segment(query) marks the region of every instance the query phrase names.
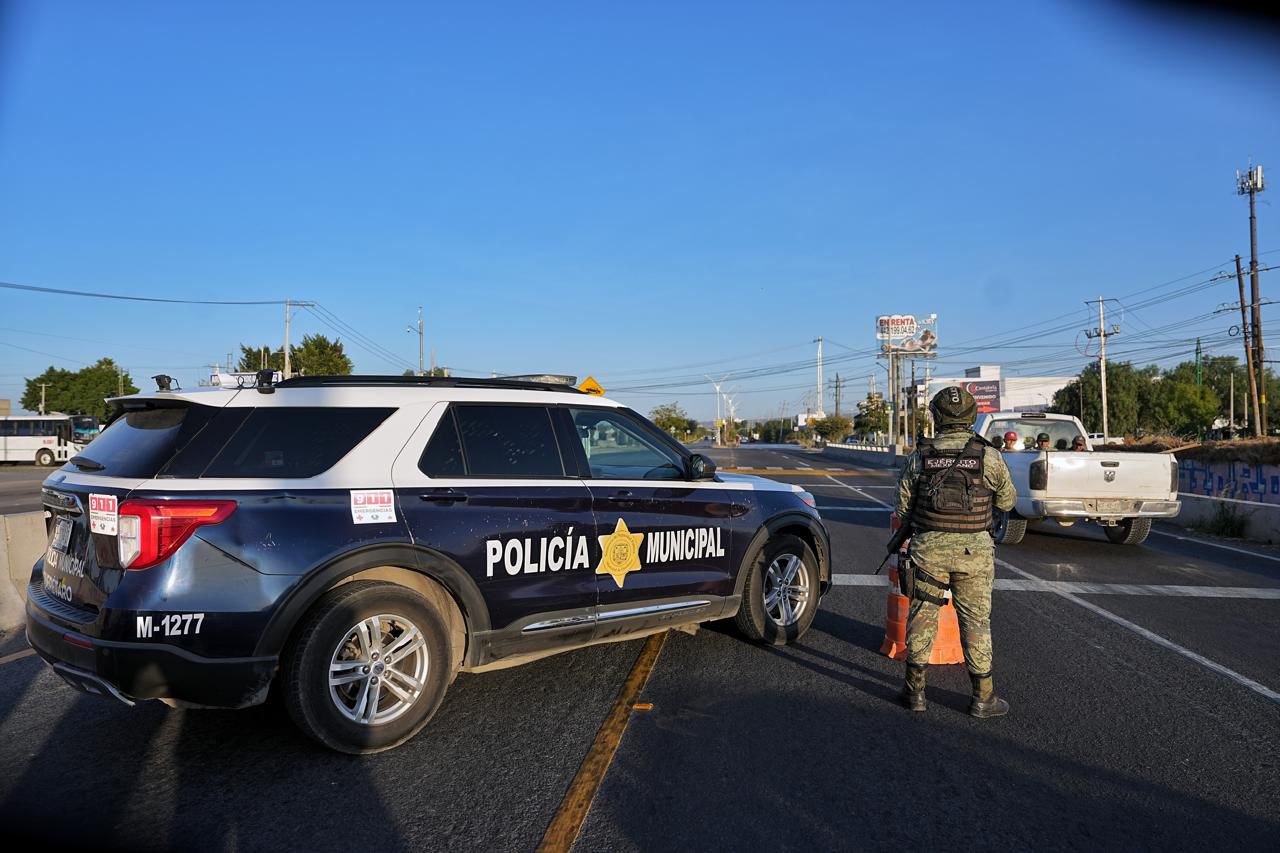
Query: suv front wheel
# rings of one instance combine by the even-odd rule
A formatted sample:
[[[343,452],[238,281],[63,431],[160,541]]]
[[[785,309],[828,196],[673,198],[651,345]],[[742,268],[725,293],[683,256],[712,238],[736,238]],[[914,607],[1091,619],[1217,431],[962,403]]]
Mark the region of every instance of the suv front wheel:
[[[807,631],[816,615],[819,604],[819,583],[818,562],[811,548],[799,537],[792,535],[777,535],[767,541],[760,554],[751,566],[744,587],[743,600],[735,619],[737,627],[749,639],[776,645],[784,645],[796,641]]]
[[[281,673],[287,709],[295,722],[308,736],[333,749],[352,754],[376,753],[399,745],[420,731],[438,708],[450,680],[451,657],[448,634],[442,618],[425,598],[410,589],[385,582],[355,581],[335,588],[322,597],[299,627]]]

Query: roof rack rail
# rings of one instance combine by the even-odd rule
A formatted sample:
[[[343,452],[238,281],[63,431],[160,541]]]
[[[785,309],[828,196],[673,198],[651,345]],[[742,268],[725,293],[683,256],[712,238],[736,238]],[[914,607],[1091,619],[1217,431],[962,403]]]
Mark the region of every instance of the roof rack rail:
[[[385,386],[426,386],[452,388],[489,388],[515,390],[535,390],[568,393],[583,393],[573,385],[557,382],[537,381],[521,378],[476,378],[425,376],[376,375],[329,375],[325,376],[300,376],[275,383],[275,387],[283,389],[334,386],[366,386],[370,387]]]

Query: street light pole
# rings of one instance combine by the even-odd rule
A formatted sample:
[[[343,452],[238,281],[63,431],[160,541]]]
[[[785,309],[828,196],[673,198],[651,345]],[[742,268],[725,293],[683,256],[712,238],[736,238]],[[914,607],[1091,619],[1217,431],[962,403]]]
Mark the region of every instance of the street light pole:
[[[416,331],[419,338],[419,353],[418,376],[423,376],[425,368],[424,355],[424,328],[422,310],[422,306],[418,306],[418,311]],[[406,331],[411,333],[415,331],[414,326],[407,326]]]

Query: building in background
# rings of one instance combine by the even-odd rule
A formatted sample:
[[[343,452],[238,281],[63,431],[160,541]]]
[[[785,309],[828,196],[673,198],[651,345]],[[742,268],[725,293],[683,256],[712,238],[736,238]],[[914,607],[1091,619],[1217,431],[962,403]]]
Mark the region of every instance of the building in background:
[[[926,385],[917,386],[925,401],[931,400],[933,395],[943,388],[954,385],[960,385],[973,394],[979,405],[979,413],[998,411],[1016,411],[1037,412],[1044,411],[1051,405],[1054,394],[1075,380],[1077,376],[1024,376],[1002,377],[1000,365],[982,365],[967,369],[961,377],[931,377]]]

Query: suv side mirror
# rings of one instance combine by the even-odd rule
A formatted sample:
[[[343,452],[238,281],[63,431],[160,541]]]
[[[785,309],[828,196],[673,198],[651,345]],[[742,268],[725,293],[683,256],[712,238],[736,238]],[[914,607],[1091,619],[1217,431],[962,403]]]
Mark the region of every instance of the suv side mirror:
[[[714,479],[716,471],[715,463],[709,458],[702,454],[694,454],[689,458],[688,469],[689,476],[691,480],[709,480]]]

